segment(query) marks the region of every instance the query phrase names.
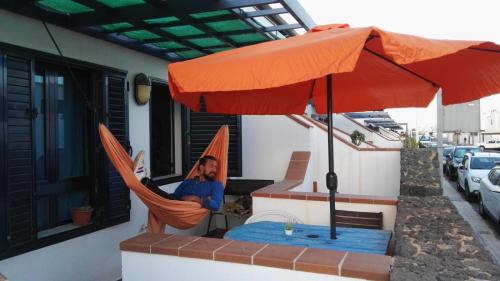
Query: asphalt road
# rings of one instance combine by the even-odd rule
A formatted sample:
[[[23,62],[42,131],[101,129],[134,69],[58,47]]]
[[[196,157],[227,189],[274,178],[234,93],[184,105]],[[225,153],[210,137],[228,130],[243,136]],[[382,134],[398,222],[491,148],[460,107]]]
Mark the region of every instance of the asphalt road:
[[[488,226],[490,229],[492,233],[494,233],[496,238],[500,240],[500,235],[497,229],[498,229],[494,221],[490,218],[486,218],[488,219],[481,218]],[[462,189],[458,190],[457,189],[457,182],[455,181],[450,180],[446,177],[445,180],[454,190],[458,191],[458,193],[463,200],[467,202],[464,195],[464,191]],[[476,213],[479,214],[479,206],[477,198],[475,198],[475,199],[467,203],[469,203],[469,204]]]
[[[477,201],[471,202],[466,201],[462,191],[457,193],[456,182],[442,178],[443,195],[448,197],[455,206],[460,215],[469,223],[474,233],[476,238],[490,253],[495,263],[500,264],[500,236],[498,230],[498,228],[491,219],[485,219],[480,216],[478,212],[478,205]]]

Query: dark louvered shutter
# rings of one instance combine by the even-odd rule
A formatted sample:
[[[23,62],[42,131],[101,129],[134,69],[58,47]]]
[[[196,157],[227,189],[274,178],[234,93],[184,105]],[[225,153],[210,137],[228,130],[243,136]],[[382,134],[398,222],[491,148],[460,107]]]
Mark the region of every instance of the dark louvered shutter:
[[[209,113],[189,112],[187,121],[188,125],[188,135],[189,141],[188,152],[186,156],[188,161],[189,167],[184,168],[188,170],[196,162],[213,138],[220,127],[225,124],[229,125],[230,137],[228,160],[228,176],[237,177],[242,175],[241,144],[241,116],[213,114]]]
[[[125,84],[126,80],[125,74],[113,73],[106,72],[104,76],[104,117],[105,123],[111,132],[125,148],[129,149],[128,118],[128,104]],[[107,157],[103,157],[104,175],[104,186],[105,194],[104,198],[105,206],[105,219],[108,224],[116,224],[130,220],[130,193],[120,176]]]
[[[31,74],[32,64],[30,60],[8,55],[3,57],[4,73],[0,79],[3,79],[3,91],[4,103],[2,109],[6,123],[3,129],[4,135],[1,141],[6,140],[2,160],[5,160],[3,172],[7,174],[3,176],[6,186],[1,188],[4,198],[4,205],[6,223],[4,227],[6,242],[3,247],[15,248],[31,242],[36,238],[34,198],[33,154],[32,143],[31,96]]]

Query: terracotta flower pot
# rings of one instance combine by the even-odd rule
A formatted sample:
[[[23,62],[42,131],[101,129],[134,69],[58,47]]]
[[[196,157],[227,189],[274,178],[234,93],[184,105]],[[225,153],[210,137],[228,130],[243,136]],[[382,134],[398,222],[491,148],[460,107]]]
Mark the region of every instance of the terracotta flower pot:
[[[92,215],[93,209],[90,207],[77,207],[71,209],[71,214],[73,222],[73,225],[79,226],[83,226],[89,224]]]

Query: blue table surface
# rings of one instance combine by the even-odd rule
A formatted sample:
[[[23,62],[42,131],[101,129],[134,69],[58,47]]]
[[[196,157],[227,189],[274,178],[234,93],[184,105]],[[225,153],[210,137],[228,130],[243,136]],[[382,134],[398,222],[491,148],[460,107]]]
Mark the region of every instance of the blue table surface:
[[[330,240],[330,227],[326,226],[322,226],[298,224],[293,224],[293,233],[290,237],[284,234],[284,223],[266,221],[256,222],[257,223],[246,224],[233,228],[225,234],[224,238],[228,239],[260,243],[279,244],[293,246],[343,251],[384,255],[391,237],[391,231],[383,230],[337,227],[337,240]],[[320,236],[317,238],[311,238],[307,235],[315,235]]]

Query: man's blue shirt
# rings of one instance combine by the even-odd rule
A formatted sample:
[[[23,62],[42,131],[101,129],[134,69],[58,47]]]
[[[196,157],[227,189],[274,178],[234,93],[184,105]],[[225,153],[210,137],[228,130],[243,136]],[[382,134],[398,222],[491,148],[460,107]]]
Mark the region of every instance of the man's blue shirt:
[[[182,197],[189,195],[197,196],[201,198],[202,207],[215,211],[220,209],[224,192],[224,188],[221,182],[217,181],[205,181],[201,182],[196,179],[188,179],[183,181],[175,191],[174,195],[176,199],[182,199]],[[210,197],[210,199],[207,198]]]

